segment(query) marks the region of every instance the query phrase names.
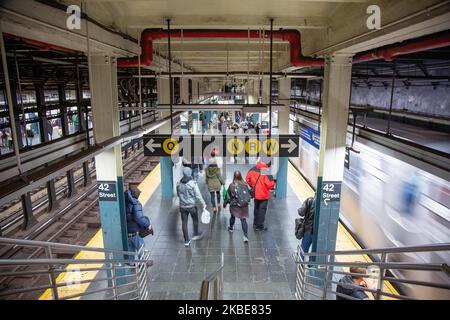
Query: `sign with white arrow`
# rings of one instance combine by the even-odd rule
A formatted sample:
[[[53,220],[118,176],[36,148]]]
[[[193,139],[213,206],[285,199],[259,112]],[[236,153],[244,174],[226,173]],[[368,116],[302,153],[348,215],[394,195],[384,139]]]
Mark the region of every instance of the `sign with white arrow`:
[[[330,202],[338,202],[340,201],[341,189],[342,182],[330,181],[324,181],[322,185],[322,200],[326,207],[327,206],[328,206]]]
[[[145,146],[149,151],[153,153],[155,150],[155,148],[161,148],[161,143],[155,143],[155,140],[153,138],[149,138],[151,139],[145,144]]]
[[[279,139],[280,145],[280,149],[279,156],[282,157],[298,157],[299,155],[299,137],[295,135],[280,135],[278,139]]]
[[[271,135],[273,136],[250,134],[236,134],[196,135],[183,134],[181,135],[166,135],[150,134],[143,137],[144,143],[144,156],[170,156],[197,157],[204,158],[206,150],[208,155],[214,149],[217,156],[237,156],[256,157],[260,156],[277,157],[299,157],[299,135]]]

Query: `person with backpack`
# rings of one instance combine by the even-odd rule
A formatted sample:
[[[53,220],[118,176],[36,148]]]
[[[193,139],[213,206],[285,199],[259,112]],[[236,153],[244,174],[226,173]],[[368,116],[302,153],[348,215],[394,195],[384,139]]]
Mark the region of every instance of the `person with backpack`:
[[[251,190],[251,194],[254,199],[254,227],[255,231],[265,231],[268,229],[264,225],[271,190],[275,187],[275,182],[271,174],[267,174],[271,163],[267,164],[260,161],[258,161],[255,167],[249,170],[246,177],[246,183],[250,186]]]
[[[225,209],[228,203],[230,206],[230,211],[231,215],[229,223],[228,231],[232,233],[236,218],[240,219],[244,235],[242,240],[246,243],[248,243],[248,225],[246,220],[249,216],[249,205],[251,200],[250,191],[248,186],[243,179],[242,175],[240,171],[235,171],[233,177],[233,182],[229,186],[225,198],[223,206]]]
[[[303,261],[303,253],[308,253],[313,239],[314,216],[315,214],[315,197],[310,197],[305,200],[302,205],[298,210],[300,218],[296,219],[296,232],[295,234],[297,239],[301,240],[300,246],[302,250],[301,255]]]
[[[179,204],[182,222],[182,229],[185,242],[185,247],[189,247],[191,243],[189,236],[187,224],[189,215],[192,217],[194,228],[194,237],[191,239],[195,241],[201,239],[198,223],[199,222],[197,208],[197,203],[201,203],[203,209],[206,209],[206,204],[203,199],[196,181],[195,182],[192,176],[192,169],[188,167],[183,167],[183,175],[182,179],[178,183],[176,189],[179,200]]]
[[[139,252],[140,250],[145,244],[142,237],[143,231],[145,231],[145,234],[153,234],[153,229],[150,222],[149,218],[144,215],[142,205],[138,199],[141,192],[136,186],[132,185],[125,193],[125,202],[126,214],[128,237],[128,245],[130,251],[134,251],[141,254],[139,258],[142,257],[142,252]],[[153,263],[150,259],[147,263],[147,266],[151,266]]]
[[[213,208],[213,212],[216,213],[220,210],[220,202],[221,196],[220,191],[222,187],[225,183],[224,179],[221,174],[221,171],[217,164],[215,156],[209,160],[209,164],[206,170],[206,181],[211,197],[211,203]]]

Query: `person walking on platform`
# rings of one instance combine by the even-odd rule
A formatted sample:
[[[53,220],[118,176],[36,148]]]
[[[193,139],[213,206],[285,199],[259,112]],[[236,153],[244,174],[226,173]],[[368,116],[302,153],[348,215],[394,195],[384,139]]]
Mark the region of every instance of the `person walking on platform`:
[[[191,170],[193,179],[197,182],[198,180],[199,175],[203,172],[203,166],[202,159],[199,159],[199,157],[194,158],[193,156],[192,162],[186,158],[183,158],[182,163],[183,167],[189,167]]]
[[[270,196],[270,191],[275,187],[275,182],[271,174],[267,174],[270,164],[266,164],[260,161],[258,161],[255,167],[251,168],[247,174],[246,181],[251,188],[252,194],[254,198],[254,222],[253,226],[256,231],[264,231],[268,229],[264,225],[268,204]]]
[[[132,185],[125,193],[125,202],[126,214],[128,237],[128,245],[130,251],[134,251],[140,254],[139,258],[143,257],[142,256],[142,247],[146,245],[140,235],[140,230],[148,230],[148,234],[153,234],[153,229],[150,222],[149,218],[144,215],[142,205],[138,199],[141,192],[136,186]],[[150,259],[147,263],[147,266],[151,266],[153,263]]]
[[[240,219],[244,235],[243,239],[245,243],[248,243],[248,225],[246,220],[249,216],[249,206],[251,198],[250,194],[250,190],[248,186],[243,179],[242,175],[240,171],[235,171],[233,177],[233,182],[229,185],[224,202],[223,206],[225,209],[228,203],[230,206],[230,211],[231,215],[229,223],[228,231],[232,233],[236,218]]]
[[[301,240],[300,246],[302,251],[301,257],[303,261],[303,253],[308,253],[313,239],[313,232],[315,209],[315,196],[306,199],[298,210],[298,213],[300,217],[300,221],[298,226],[296,229],[296,237]]]
[[[193,180],[192,175],[192,170],[188,167],[183,167],[183,177],[178,183],[176,188],[179,199],[179,204],[182,222],[182,229],[185,242],[185,247],[189,247],[191,243],[189,236],[187,223],[189,214],[192,218],[194,227],[194,236],[191,240],[200,240],[201,236],[199,232],[199,228],[198,224],[199,222],[197,208],[197,203],[201,203],[204,210],[206,208],[206,204],[203,199],[196,181]]]
[[[212,208],[214,213],[217,213],[220,209],[220,204],[221,196],[220,192],[223,185],[225,185],[225,181],[218,166],[215,156],[209,160],[209,164],[205,171],[206,171],[206,183],[208,187],[208,191],[210,192]]]

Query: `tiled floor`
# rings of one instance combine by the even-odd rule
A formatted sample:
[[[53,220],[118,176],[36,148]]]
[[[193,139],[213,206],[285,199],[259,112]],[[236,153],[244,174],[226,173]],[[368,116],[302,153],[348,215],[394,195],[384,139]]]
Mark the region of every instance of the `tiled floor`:
[[[296,250],[297,241],[294,235],[294,222],[300,202],[292,189],[288,185],[288,197],[284,199],[271,199],[266,219],[267,232],[254,232],[252,228],[253,216],[253,204],[250,209],[249,230],[249,243],[245,244],[242,240],[243,233],[239,221],[236,222],[234,233],[230,234],[227,230],[230,214],[228,208],[222,211],[214,217],[209,225],[199,224],[205,236],[202,240],[194,242],[189,248],[185,249],[181,229],[181,221],[177,206],[176,199],[165,201],[161,199],[159,187],[144,207],[145,214],[149,216],[155,230],[155,235],[145,238],[146,245],[155,264],[150,269],[150,299],[199,299],[201,280],[219,266],[221,251],[225,254],[224,279],[224,299],[293,299],[295,280],[295,264],[291,255]],[[231,182],[231,174],[238,168],[245,175],[250,165],[228,165],[227,170],[227,183]],[[204,177],[200,177],[199,184],[205,200],[209,204],[209,196],[204,181]],[[192,234],[192,224],[190,220],[189,229]]]

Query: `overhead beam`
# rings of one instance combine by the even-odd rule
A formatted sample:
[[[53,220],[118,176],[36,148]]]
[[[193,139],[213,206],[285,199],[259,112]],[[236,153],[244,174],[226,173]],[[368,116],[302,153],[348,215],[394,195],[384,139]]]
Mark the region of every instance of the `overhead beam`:
[[[220,15],[198,14],[200,15],[178,15],[173,18],[173,29],[184,28],[204,28],[213,25],[218,28],[222,27],[233,28],[237,26],[245,26],[254,29],[264,26],[268,27],[268,20],[267,15],[225,15],[221,13]],[[276,19],[278,27],[286,29],[294,28],[299,29],[326,29],[329,23],[328,18],[319,16],[313,17],[294,17],[281,16]],[[160,15],[145,15],[141,16],[131,15],[127,15],[116,18],[117,25],[126,28],[161,28],[165,27],[164,21]]]
[[[367,4],[350,4],[340,7],[335,13],[330,21],[330,28],[333,32],[327,36],[317,37],[315,41],[309,41],[307,46],[303,48],[303,54],[321,56],[331,52],[354,53],[362,52],[399,42],[447,30],[450,19],[450,1],[438,0],[425,0],[419,1],[399,0],[395,1],[383,0],[374,0],[371,4],[380,6],[382,15],[381,30],[369,30],[365,24],[369,16],[366,14]],[[311,35],[307,29],[302,35],[305,38]],[[351,25],[347,21],[352,21]]]
[[[28,0],[15,1],[13,0],[6,0],[1,2],[0,11],[0,19],[2,22],[3,32],[48,43],[83,52],[87,52],[86,27],[86,20],[82,20],[80,30],[69,30],[66,25],[67,15],[65,11],[42,4],[36,1]],[[93,23],[89,22],[89,29],[91,48],[93,52],[98,51],[105,52],[119,56],[126,55],[134,55],[138,53],[139,49],[136,43],[127,39],[120,35],[106,30]]]

